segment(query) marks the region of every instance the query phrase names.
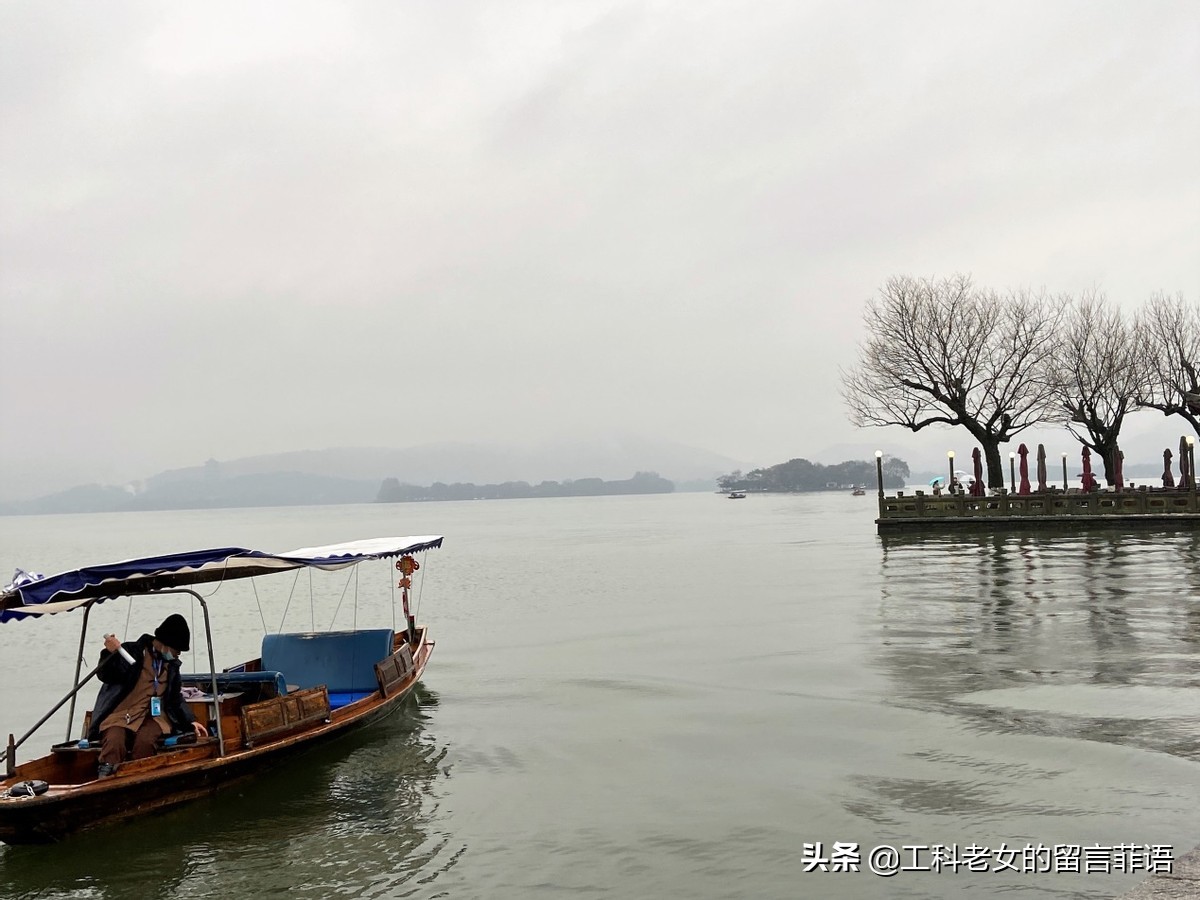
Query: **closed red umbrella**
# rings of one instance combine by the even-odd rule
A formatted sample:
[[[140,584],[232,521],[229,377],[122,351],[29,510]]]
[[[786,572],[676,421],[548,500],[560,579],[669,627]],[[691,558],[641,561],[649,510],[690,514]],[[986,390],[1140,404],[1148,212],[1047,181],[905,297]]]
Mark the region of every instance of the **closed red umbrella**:
[[[1164,472],[1162,478],[1163,488],[1171,488],[1175,487],[1175,483],[1171,467],[1172,453],[1169,448],[1164,450]]]
[[[1089,447],[1084,446],[1082,450],[1082,464],[1083,468],[1082,481],[1082,491],[1089,492],[1096,490],[1098,484],[1092,472]]]
[[[1044,444],[1039,443],[1037,455],[1037,466],[1038,492],[1046,492],[1048,488],[1047,481],[1047,473],[1046,454]]]
[[[1120,491],[1124,489],[1123,474],[1123,452],[1114,447],[1114,478],[1116,490]]]
[[[1029,480],[1029,471],[1027,457],[1029,452],[1026,445],[1022,442],[1017,451],[1020,457],[1019,472],[1021,476],[1018,491],[1022,495],[1027,495],[1031,493],[1031,488]]]
[[[985,491],[983,483],[982,458],[980,449],[977,446],[972,452],[974,471],[974,480],[971,489],[972,496],[984,496]]]

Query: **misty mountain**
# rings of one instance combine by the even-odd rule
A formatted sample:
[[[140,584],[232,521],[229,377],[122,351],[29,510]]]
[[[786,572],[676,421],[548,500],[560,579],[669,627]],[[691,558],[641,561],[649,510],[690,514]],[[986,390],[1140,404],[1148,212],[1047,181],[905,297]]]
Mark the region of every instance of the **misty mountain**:
[[[85,485],[35,499],[0,503],[0,515],[111,512],[178,509],[200,509],[362,503],[375,501],[380,482],[337,478],[289,472],[273,472],[224,478],[210,473],[207,477],[174,480],[136,491],[130,486]]]
[[[284,472],[379,483],[386,478],[395,478],[402,483],[424,485],[440,482],[501,483],[511,481],[539,482],[545,480],[561,481],[590,477],[612,480],[627,478],[635,471],[653,471],[672,481],[714,480],[720,474],[748,466],[744,462],[696,448],[626,436],[562,441],[525,447],[493,444],[453,443],[432,443],[403,448],[333,448],[248,457],[162,472],[147,479],[139,488],[157,489],[178,481],[191,481],[216,476],[226,478]]]
[[[375,448],[338,448],[257,456],[226,461],[210,460],[202,465],[162,472],[124,486],[84,485],[35,499],[0,503],[0,514],[24,514],[196,508],[220,508],[372,502],[386,480],[401,485],[429,486],[437,483],[487,485],[521,482],[579,481],[620,482],[634,472],[659,472],[668,483],[714,489],[717,475],[744,465],[726,457],[689,447],[630,438],[589,441],[563,442],[532,448],[446,443],[399,449]]]

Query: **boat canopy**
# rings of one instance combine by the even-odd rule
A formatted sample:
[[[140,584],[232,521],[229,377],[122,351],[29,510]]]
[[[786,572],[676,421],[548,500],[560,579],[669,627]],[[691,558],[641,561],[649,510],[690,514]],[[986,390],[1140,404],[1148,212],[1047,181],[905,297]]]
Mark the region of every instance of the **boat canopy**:
[[[368,539],[318,547],[301,548],[283,553],[273,553],[243,548],[225,548],[193,551],[86,567],[49,576],[22,574],[0,592],[0,622],[67,611],[87,604],[127,595],[142,595],[190,585],[244,578],[307,567],[334,571],[368,560],[399,556],[442,546],[443,536],[428,535]]]

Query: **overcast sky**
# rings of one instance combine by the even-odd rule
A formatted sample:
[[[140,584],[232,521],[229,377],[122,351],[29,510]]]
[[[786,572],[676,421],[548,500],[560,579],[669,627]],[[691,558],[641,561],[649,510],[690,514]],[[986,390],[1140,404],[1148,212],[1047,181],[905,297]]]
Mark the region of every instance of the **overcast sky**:
[[[854,430],[838,396],[838,367],[854,363],[863,305],[890,275],[971,273],[979,284],[1077,293],[1095,286],[1132,311],[1157,289],[1200,300],[1200,9],[1195,2],[515,2],[239,3],[8,2],[0,6],[0,373],[0,498],[90,480],[121,481],[209,459],[338,446],[402,446],[444,440],[523,442],[610,430],[672,440],[767,465],[842,442],[912,441],[903,431]]]

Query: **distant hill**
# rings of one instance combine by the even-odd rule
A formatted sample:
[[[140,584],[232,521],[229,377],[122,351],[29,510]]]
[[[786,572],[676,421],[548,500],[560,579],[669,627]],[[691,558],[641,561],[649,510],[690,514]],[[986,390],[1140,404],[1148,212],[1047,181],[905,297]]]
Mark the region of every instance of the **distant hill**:
[[[126,486],[86,485],[31,500],[0,503],[0,514],[27,514],[164,509],[250,507],[373,502],[387,478],[407,485],[569,482],[584,479],[620,482],[634,472],[664,471],[663,480],[688,484],[701,483],[714,490],[718,474],[740,464],[728,458],[686,446],[630,438],[601,440],[567,442],[531,448],[453,443],[430,444],[402,449],[374,448],[339,448],[250,457],[166,471]]]
[[[459,443],[450,442],[425,444],[404,448],[333,448],[248,457],[162,472],[146,480],[147,489],[176,481],[192,481],[216,471],[222,478],[283,472],[377,482],[390,476],[411,484],[446,482],[500,483],[510,481],[566,480],[587,477],[607,479],[627,478],[634,471],[655,471],[671,481],[714,480],[720,473],[748,465],[744,462],[696,448],[626,436],[598,436],[594,439],[555,442],[529,446]]]
[[[59,493],[31,500],[0,504],[0,515],[111,512],[146,510],[225,508],[358,503],[374,501],[379,488],[379,482],[331,478],[291,472],[278,472],[249,475],[170,480],[136,492],[131,488],[94,485],[81,486]]]
[[[594,496],[662,493],[672,493],[675,489],[674,484],[654,473],[638,472],[632,478],[620,480],[605,480],[597,478],[588,478],[564,482],[544,481],[534,485],[526,482],[508,482],[500,484],[446,483],[437,482],[429,486],[404,485],[395,479],[384,479],[377,498],[379,502],[405,502],[441,500],[504,499]]]
[[[779,492],[798,492],[819,491],[879,483],[876,460],[850,460],[827,466],[801,458],[796,458],[786,462],[744,473],[738,472],[723,476],[717,480],[721,490],[730,491]],[[883,458],[881,468],[884,488],[904,488],[910,475],[908,465],[901,459],[888,456]]]

